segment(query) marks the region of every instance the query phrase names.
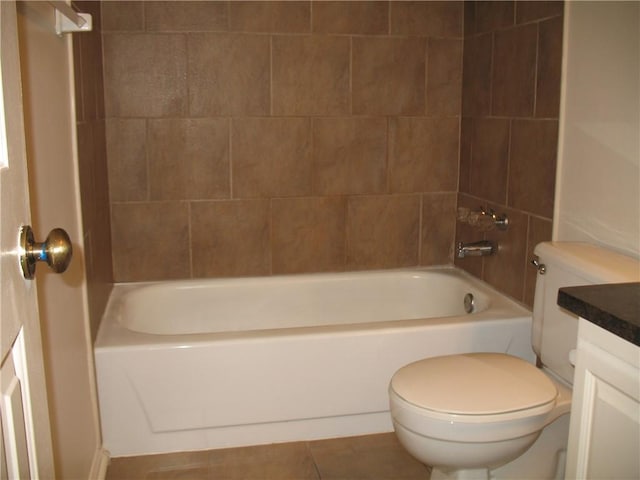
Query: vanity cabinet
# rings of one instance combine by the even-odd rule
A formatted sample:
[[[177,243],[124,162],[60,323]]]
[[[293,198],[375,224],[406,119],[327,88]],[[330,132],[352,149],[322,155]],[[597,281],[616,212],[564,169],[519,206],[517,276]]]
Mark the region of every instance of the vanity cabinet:
[[[566,479],[640,479],[640,347],[580,317],[579,326],[573,396],[566,470]]]
[[[613,479],[640,479],[640,282],[559,288],[558,305],[579,316],[577,347],[565,479]]]

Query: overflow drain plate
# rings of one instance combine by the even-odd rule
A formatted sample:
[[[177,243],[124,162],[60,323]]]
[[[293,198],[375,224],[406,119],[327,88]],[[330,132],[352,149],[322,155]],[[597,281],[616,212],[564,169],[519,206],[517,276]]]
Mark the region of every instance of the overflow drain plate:
[[[464,306],[465,312],[469,314],[471,313],[475,310],[475,306],[474,297],[472,293],[467,293],[464,298]]]

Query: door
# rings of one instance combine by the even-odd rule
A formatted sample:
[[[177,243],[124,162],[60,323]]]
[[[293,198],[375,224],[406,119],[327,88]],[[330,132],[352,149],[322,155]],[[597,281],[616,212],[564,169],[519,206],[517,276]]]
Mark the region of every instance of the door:
[[[0,420],[0,478],[54,478],[51,438],[37,302],[36,286],[32,280],[25,280],[20,269],[18,240],[20,226],[30,224],[30,211],[28,191],[18,43],[15,2],[1,0],[0,5],[0,234]]]

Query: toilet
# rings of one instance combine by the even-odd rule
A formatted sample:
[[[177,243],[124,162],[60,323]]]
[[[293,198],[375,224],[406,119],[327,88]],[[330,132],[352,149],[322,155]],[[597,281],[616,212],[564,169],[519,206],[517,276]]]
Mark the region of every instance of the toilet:
[[[433,467],[431,479],[563,478],[573,373],[573,360],[577,339],[577,318],[557,305],[558,288],[567,286],[638,281],[638,264],[636,260],[590,244],[569,242],[544,242],[535,247],[539,268],[536,284],[532,328],[532,345],[541,368],[508,354],[487,352],[451,355],[427,358],[402,367],[392,377],[389,388],[391,418],[399,441],[410,454],[425,464]]]

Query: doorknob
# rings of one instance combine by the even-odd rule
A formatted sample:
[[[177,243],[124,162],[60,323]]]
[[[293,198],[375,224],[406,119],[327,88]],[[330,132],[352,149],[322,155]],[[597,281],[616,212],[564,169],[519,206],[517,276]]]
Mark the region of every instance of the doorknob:
[[[23,274],[26,279],[33,279],[36,268],[36,262],[41,261],[46,262],[49,267],[56,273],[62,273],[67,269],[72,257],[72,245],[68,234],[62,228],[56,228],[51,231],[44,242],[35,242],[33,232],[31,226],[21,226],[20,233],[20,262]]]

